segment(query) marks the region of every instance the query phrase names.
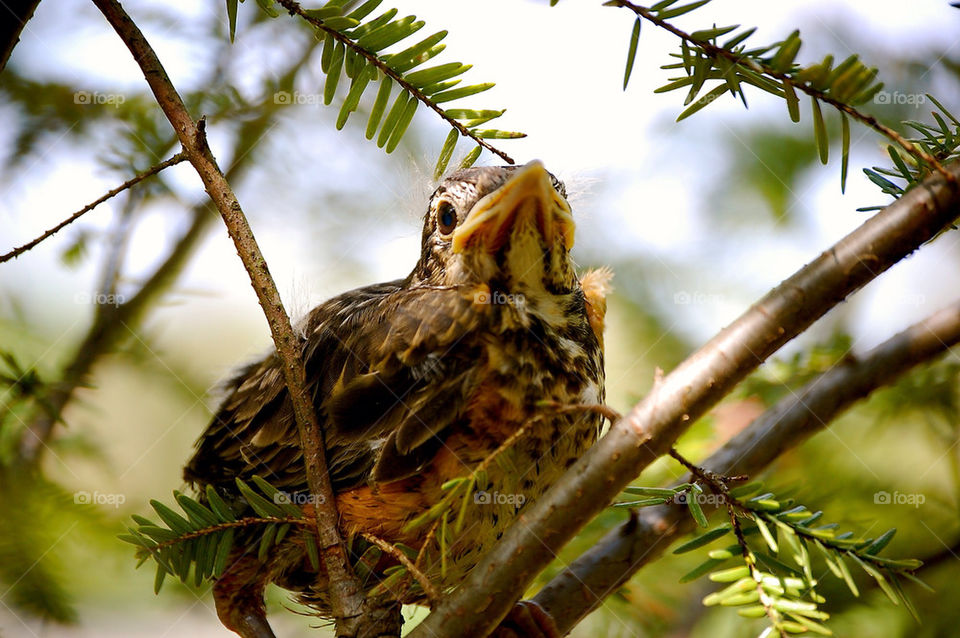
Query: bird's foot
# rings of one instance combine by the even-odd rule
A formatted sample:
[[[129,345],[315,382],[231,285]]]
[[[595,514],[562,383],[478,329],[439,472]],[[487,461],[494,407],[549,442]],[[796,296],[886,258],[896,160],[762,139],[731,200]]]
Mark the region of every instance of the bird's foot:
[[[545,609],[535,602],[522,600],[517,603],[491,635],[492,638],[563,638],[555,622]]]

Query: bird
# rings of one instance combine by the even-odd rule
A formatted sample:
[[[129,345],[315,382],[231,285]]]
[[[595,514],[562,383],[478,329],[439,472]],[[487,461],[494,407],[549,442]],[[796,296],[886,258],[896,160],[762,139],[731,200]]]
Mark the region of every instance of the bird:
[[[579,274],[571,254],[576,227],[564,185],[537,160],[522,165],[474,167],[457,170],[441,181],[429,199],[423,221],[420,257],[407,277],[346,292],[314,307],[296,326],[308,387],[320,425],[341,527],[356,561],[370,536],[424,554],[422,573],[441,592],[454,588],[503,534],[506,527],[598,439],[602,416],[591,407],[604,401],[603,328],[611,271],[604,267]],[[184,468],[184,479],[201,494],[211,485],[227,502],[241,503],[236,481],[260,476],[299,504],[309,495],[298,431],[276,351],[244,368],[225,386],[223,401]],[[220,622],[244,638],[275,638],[266,619],[263,592],[269,582],[289,590],[321,617],[331,614],[326,578],[308,562],[303,540],[291,535],[263,558],[240,541],[212,589]],[[460,533],[441,544],[437,533],[410,524],[442,502],[449,481],[468,476],[475,478],[472,502],[465,500]],[[549,616],[521,600],[515,625],[504,634],[551,633]],[[368,571],[367,580],[372,588],[397,559],[385,552]],[[423,587],[392,592],[396,605],[425,602]]]

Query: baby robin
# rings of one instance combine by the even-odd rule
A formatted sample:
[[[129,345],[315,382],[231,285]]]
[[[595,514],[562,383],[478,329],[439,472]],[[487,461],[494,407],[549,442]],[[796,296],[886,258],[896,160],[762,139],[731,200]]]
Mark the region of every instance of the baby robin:
[[[363,287],[335,297],[313,309],[301,324],[302,352],[308,385],[322,430],[342,528],[358,560],[370,535],[420,553],[419,567],[440,593],[457,585],[523,508],[535,500],[597,439],[601,417],[591,410],[556,410],[548,406],[596,405],[604,402],[603,323],[610,271],[603,269],[577,276],[571,254],[575,226],[563,185],[536,161],[526,165],[464,169],[446,178],[431,196],[424,219],[421,257],[407,278]],[[185,479],[202,491],[210,484],[228,501],[241,503],[235,481],[259,475],[301,504],[309,497],[296,424],[277,354],[244,368],[229,384],[227,396],[184,470]],[[264,613],[263,590],[270,581],[294,592],[321,616],[330,614],[325,575],[311,567],[302,537],[291,535],[260,560],[255,543],[241,534],[223,575],[213,586],[217,612],[224,625],[246,638],[273,638]],[[411,525],[443,500],[449,480],[472,475],[475,492],[464,507],[458,535],[441,541],[429,525]],[[406,586],[389,592],[396,604],[424,602],[423,588]],[[373,589],[396,559],[384,553],[364,580]],[[549,619],[533,609],[534,624],[549,629]],[[520,614],[530,621],[529,605]],[[500,447],[522,429],[508,447]],[[483,462],[498,450],[495,462]]]

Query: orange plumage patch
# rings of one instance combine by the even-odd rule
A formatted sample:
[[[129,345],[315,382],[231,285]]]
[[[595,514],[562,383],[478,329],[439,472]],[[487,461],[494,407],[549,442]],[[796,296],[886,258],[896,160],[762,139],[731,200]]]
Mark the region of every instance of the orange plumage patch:
[[[583,274],[580,280],[586,298],[588,319],[592,329],[599,343],[603,345],[604,320],[606,309],[606,296],[612,289],[610,282],[613,276],[612,270],[607,267],[602,267],[597,269],[590,270]]]

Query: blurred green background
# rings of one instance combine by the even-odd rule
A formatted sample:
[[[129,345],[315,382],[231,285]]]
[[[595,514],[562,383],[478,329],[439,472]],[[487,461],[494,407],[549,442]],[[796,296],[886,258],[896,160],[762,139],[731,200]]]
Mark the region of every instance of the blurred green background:
[[[468,82],[497,81],[497,88],[472,99],[468,106],[509,109],[501,127],[528,132],[529,138],[498,144],[521,163],[537,157],[567,183],[578,224],[575,258],[585,267],[607,264],[617,273],[607,318],[607,402],[624,411],[649,389],[656,368],[668,370],[768,290],[868,217],[855,209],[889,201],[858,170],[887,162],[881,139],[855,125],[846,195],[839,190],[839,140],[828,167],[818,165],[807,110],[800,125],[791,125],[782,102],[749,91],[750,111],[727,96],[679,125],[680,94],[654,95],[676,41],[645,24],[630,88],[621,90],[631,16],[599,4],[493,1],[477,4],[422,0],[395,5],[450,33],[445,59],[474,63]],[[152,594],[153,569],[134,570],[133,549],[115,539],[132,513],[150,514],[149,501],[182,487],[180,469],[217,402],[216,388],[234,368],[266,352],[270,337],[245,273],[190,167],[182,164],[108,203],[17,260],[0,266],[0,350],[9,355],[0,365],[0,463],[11,468],[23,429],[39,407],[32,397],[49,389],[113,306],[95,303],[106,290],[121,304],[134,298],[190,228],[198,239],[152,298],[114,332],[42,452],[42,477],[0,472],[0,636],[230,636],[216,618],[209,592],[168,581],[159,597]],[[252,2],[241,7],[237,39],[231,46],[221,3],[143,2],[128,6],[196,115],[207,114],[210,142],[223,168],[235,167],[232,181],[292,316],[349,287],[405,276],[419,254],[420,217],[432,185],[429,173],[447,130],[423,108],[400,148],[388,157],[363,138],[363,108],[340,133],[333,128],[337,110],[316,104],[322,81],[313,37],[290,19],[265,20]],[[837,636],[953,636],[960,619],[960,509],[958,357],[954,354],[872,397],[798,450],[787,453],[767,475],[770,487],[867,536],[895,525],[900,531],[887,554],[933,559],[921,574],[937,591],[909,590],[924,620],[920,626],[863,579],[859,600],[827,575],[822,586]],[[0,251],[21,244],[144,168],[172,154],[171,135],[127,52],[92,5],[82,2],[52,3],[42,2],[0,80]],[[801,63],[856,53],[879,70],[890,98],[866,106],[886,123],[930,118],[925,91],[960,113],[960,12],[945,2],[878,3],[717,1],[677,21],[690,30],[721,24],[758,25],[757,42],[775,42],[799,27],[804,35]],[[695,460],[708,454],[771,402],[848,352],[861,352],[953,300],[960,287],[960,253],[956,233],[947,233],[830,313],[686,435],[680,448]],[[700,554],[663,558],[644,570],[574,633],[579,636],[752,636],[760,630],[731,611],[701,606],[712,583],[677,584]],[[315,619],[282,611],[292,604],[277,590],[271,594],[271,621],[279,636],[317,635]],[[592,524],[551,569],[574,557],[626,514],[610,510]],[[922,506],[874,504],[879,490],[925,495]],[[678,467],[662,461],[640,479],[658,485],[680,474]],[[277,103],[279,90],[294,96],[293,104]],[[839,137],[838,121],[828,113],[831,135]],[[818,357],[802,355],[819,343]]]

